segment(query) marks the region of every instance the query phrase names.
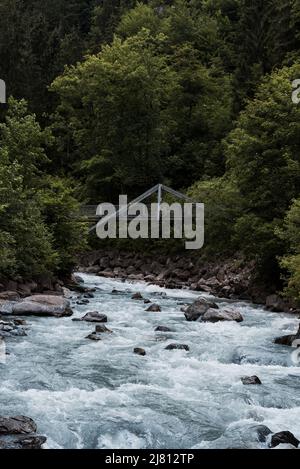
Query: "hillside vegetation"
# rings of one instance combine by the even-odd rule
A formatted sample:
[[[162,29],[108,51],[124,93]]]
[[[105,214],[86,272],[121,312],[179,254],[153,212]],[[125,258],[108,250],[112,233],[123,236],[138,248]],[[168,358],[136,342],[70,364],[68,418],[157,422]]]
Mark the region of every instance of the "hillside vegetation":
[[[1,108],[0,144],[0,271],[2,276],[19,276],[31,278],[42,273],[57,274],[70,272],[75,262],[76,253],[86,248],[86,230],[74,217],[81,203],[115,202],[121,192],[133,197],[160,181],[206,204],[206,238],[205,253],[209,256],[233,256],[237,251],[256,264],[261,281],[273,282],[300,302],[300,106],[292,102],[292,81],[300,78],[300,0],[114,0],[0,0],[0,77],[5,80],[10,98],[8,106]]]

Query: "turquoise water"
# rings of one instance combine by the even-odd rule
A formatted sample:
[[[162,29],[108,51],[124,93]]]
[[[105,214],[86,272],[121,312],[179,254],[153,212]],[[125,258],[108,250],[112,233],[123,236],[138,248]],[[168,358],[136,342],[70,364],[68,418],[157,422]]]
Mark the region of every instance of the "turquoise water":
[[[108,325],[114,334],[105,334],[99,343],[84,338],[95,328],[93,324],[72,321],[72,318],[29,318],[28,337],[7,340],[8,355],[6,364],[0,364],[0,415],[29,415],[37,422],[39,433],[47,436],[46,448],[250,448],[266,448],[268,443],[258,441],[255,427],[265,425],[275,432],[289,429],[300,440],[300,368],[292,364],[289,348],[273,344],[273,337],[295,332],[299,322],[294,316],[268,312],[249,304],[236,302],[233,306],[239,309],[244,317],[244,323],[222,323],[212,324],[186,321],[180,303],[190,303],[200,295],[187,290],[169,290],[146,284],[125,282],[81,274],[87,286],[98,288],[87,306],[77,306],[73,300],[74,317],[81,317],[86,311],[98,311],[108,316]],[[162,313],[145,312],[145,303],[131,300],[132,293],[137,291],[161,306]],[[240,377],[257,374],[260,378],[263,386],[243,386]],[[165,346],[175,342],[189,345],[190,351],[166,351]],[[157,333],[153,330],[159,325],[166,325],[175,331],[170,333]],[[133,354],[134,347],[143,347],[148,354],[144,357]],[[219,304],[228,306],[228,302],[217,300]],[[120,292],[116,295],[110,293],[114,288]]]

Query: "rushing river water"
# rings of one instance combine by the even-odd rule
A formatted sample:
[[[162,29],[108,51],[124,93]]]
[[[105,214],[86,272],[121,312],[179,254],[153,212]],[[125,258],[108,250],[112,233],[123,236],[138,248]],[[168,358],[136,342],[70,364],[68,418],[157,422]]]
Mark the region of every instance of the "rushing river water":
[[[46,448],[263,448],[268,444],[258,442],[255,427],[265,425],[275,432],[289,429],[300,440],[300,368],[292,364],[289,348],[273,344],[273,337],[296,332],[299,321],[296,317],[275,313],[267,313],[258,307],[241,302],[234,305],[244,316],[244,323],[214,323],[186,322],[179,303],[190,303],[200,295],[186,290],[168,290],[143,283],[129,283],[82,274],[87,286],[97,288],[94,298],[85,306],[74,305],[75,317],[80,317],[87,311],[98,311],[108,315],[108,326],[114,334],[103,334],[103,341],[94,342],[84,338],[95,329],[93,323],[73,322],[71,318],[29,318],[28,337],[7,340],[9,354],[6,365],[0,364],[0,415],[28,415],[37,422],[39,433],[47,436]],[[162,307],[161,313],[146,312],[144,303],[130,299],[136,290]],[[262,386],[244,386],[240,380],[241,376],[259,375]],[[164,348],[174,341],[189,345],[190,351],[169,351]],[[153,331],[159,325],[169,326],[175,332],[159,333]],[[133,354],[134,347],[145,347],[147,355],[143,357]],[[113,288],[120,290],[120,294],[111,294]],[[217,300],[221,306],[229,302]]]

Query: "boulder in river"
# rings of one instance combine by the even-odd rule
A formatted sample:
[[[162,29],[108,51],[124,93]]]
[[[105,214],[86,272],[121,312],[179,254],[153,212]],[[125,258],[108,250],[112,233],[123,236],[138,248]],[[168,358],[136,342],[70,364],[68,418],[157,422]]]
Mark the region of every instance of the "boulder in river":
[[[165,326],[157,326],[155,330],[155,332],[174,332],[171,329]]]
[[[88,312],[86,315],[81,318],[82,321],[91,322],[102,323],[106,323],[107,321],[108,320],[106,315],[105,314],[101,314],[98,312]]]
[[[146,310],[148,312],[161,312],[161,307],[157,304],[153,304],[149,306]]]
[[[254,375],[255,376],[246,377],[242,377],[241,380],[244,385],[261,385],[262,383],[260,379],[256,376]]]
[[[85,338],[95,341],[101,341],[101,337],[100,334],[96,333],[98,332],[94,332],[90,334]]]
[[[188,345],[184,344],[172,343],[174,344],[170,344],[164,349],[169,350],[182,350],[189,351],[190,349]]]
[[[94,296],[94,293],[93,293],[87,292],[89,293],[85,293],[83,296],[83,298],[87,299],[94,298],[95,294]]]
[[[36,433],[37,427],[35,423],[31,418],[23,416],[7,417],[0,417],[0,435],[7,434],[25,434]]]
[[[66,299],[61,296],[51,295],[36,295],[27,297],[20,302],[13,305],[12,310],[12,315],[27,316],[49,316],[56,317],[71,316],[73,313],[70,307],[70,302]]]
[[[149,304],[152,302],[148,299],[144,299],[144,304]]]
[[[0,449],[15,450],[24,449],[22,450],[33,449],[31,450],[38,449],[42,449],[42,445],[46,442],[47,438],[45,436],[37,435],[5,435],[0,438]]]
[[[96,333],[107,333],[111,334],[113,332],[104,325],[96,325],[95,330]]]
[[[85,305],[89,304],[89,300],[87,299],[82,299],[78,301],[75,303],[78,305]]]
[[[258,449],[262,444],[267,442],[272,432],[269,428],[256,422],[241,420],[242,421],[233,422],[224,429],[224,433],[217,439],[209,442],[206,448],[211,449]]]
[[[242,322],[243,318],[240,312],[236,310],[222,309],[224,310],[218,310],[211,308],[210,308],[201,316],[201,320],[204,322],[210,322],[214,323],[222,321],[231,321]]]
[[[146,355],[146,351],[142,348],[134,348],[134,353],[141,356],[145,356]]]
[[[298,448],[298,446],[300,442],[291,432],[287,431],[281,431],[283,432],[279,432],[272,435],[271,442],[270,446],[273,448],[281,444],[290,444],[295,447]]]
[[[138,293],[134,293],[131,298],[133,300],[142,300],[144,299],[140,292],[136,292]]]
[[[291,335],[287,335],[279,337],[277,337],[274,341],[275,344],[285,345],[290,346],[292,346],[294,341],[298,339],[300,339],[300,326],[299,324],[299,328],[296,334]]]
[[[42,445],[46,442],[46,437],[42,436],[36,434],[37,427],[34,421],[28,417],[22,416],[16,416],[14,417],[0,417],[0,449],[41,449]]]
[[[191,305],[186,308],[184,312],[187,321],[197,321],[202,316],[210,309],[218,309],[218,307],[216,303],[200,297]]]

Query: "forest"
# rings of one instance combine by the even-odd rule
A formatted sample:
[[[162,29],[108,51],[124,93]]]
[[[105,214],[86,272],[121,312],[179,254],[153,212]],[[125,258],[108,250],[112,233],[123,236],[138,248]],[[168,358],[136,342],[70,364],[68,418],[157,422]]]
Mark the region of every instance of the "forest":
[[[88,249],[87,229],[73,217],[82,204],[116,201],[120,193],[133,198],[159,181],[185,193],[206,205],[206,244],[199,254],[218,258],[234,256],[238,252],[256,264],[258,276],[264,281],[275,283],[287,295],[300,302],[300,106],[292,101],[292,81],[300,78],[300,0],[23,0],[0,0],[0,78],[6,82],[8,99],[7,105],[0,105],[0,277],[32,279],[42,274],[63,275],[73,270],[78,252]]]

